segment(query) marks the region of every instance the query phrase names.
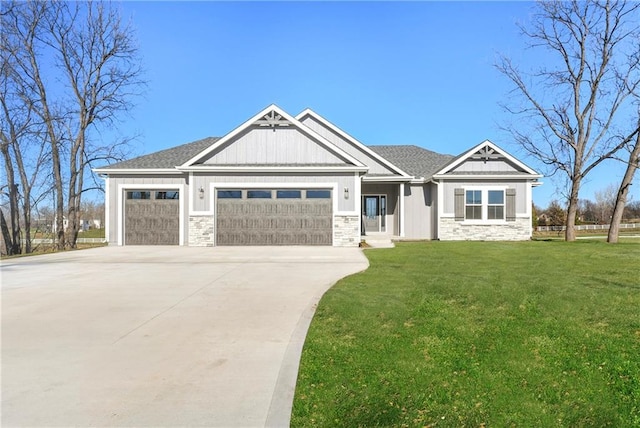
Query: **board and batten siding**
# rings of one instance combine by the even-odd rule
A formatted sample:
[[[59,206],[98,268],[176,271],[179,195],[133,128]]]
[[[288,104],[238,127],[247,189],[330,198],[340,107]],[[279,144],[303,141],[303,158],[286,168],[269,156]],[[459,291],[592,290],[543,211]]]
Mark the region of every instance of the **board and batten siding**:
[[[344,138],[322,124],[312,117],[307,116],[302,119],[302,123],[307,126],[326,139],[350,155],[369,167],[368,174],[398,174],[368,154],[357,148],[351,143],[344,139]]]
[[[515,198],[516,202],[515,207],[516,211],[516,215],[524,215],[530,212],[530,208],[527,201],[528,188],[530,187],[530,183],[523,181],[508,181],[490,180],[476,181],[448,180],[441,184],[441,189],[443,193],[443,200],[442,215],[453,217],[455,213],[454,206],[454,193],[456,188],[463,188],[472,187],[476,188],[487,187],[497,187],[514,188],[516,192]]]
[[[344,164],[345,160],[341,158],[298,129],[291,126],[291,128],[253,128],[228,142],[223,146],[215,151],[209,158],[205,160],[203,164],[231,165],[272,164],[276,165],[299,164]]]
[[[153,175],[112,175],[108,177],[109,182],[108,187],[109,209],[107,213],[109,226],[107,239],[110,244],[114,245],[118,243],[118,232],[121,226],[118,223],[123,207],[118,207],[118,194],[124,185],[129,189],[135,189],[138,184],[140,188],[145,190],[153,188],[162,189],[164,185],[182,185],[184,190],[180,193],[179,198],[183,200],[183,212],[180,214],[186,219],[188,215],[188,186],[187,175],[183,176],[175,175],[171,176]],[[183,225],[183,236],[187,236],[188,222],[185,221]],[[123,203],[127,201],[123,194],[122,199]]]
[[[435,203],[433,195],[435,196],[433,184],[428,183],[426,184],[405,184],[405,200],[404,204],[405,212],[405,227],[405,238],[414,239],[435,239],[434,227],[434,211]]]
[[[200,188],[205,189],[203,200],[197,196],[193,195],[193,211],[211,212],[213,208],[213,199],[212,185],[217,184],[228,183],[232,186],[244,188],[249,188],[253,185],[259,187],[263,184],[283,184],[284,188],[298,187],[303,188],[305,184],[313,185],[318,184],[335,183],[337,187],[335,197],[339,212],[355,212],[356,208],[357,186],[360,187],[359,178],[352,172],[344,173],[315,173],[311,175],[275,173],[264,173],[210,174],[197,173],[193,175],[191,188],[193,193],[197,193]],[[344,198],[344,188],[349,188],[349,199]],[[275,190],[278,186],[273,186]]]

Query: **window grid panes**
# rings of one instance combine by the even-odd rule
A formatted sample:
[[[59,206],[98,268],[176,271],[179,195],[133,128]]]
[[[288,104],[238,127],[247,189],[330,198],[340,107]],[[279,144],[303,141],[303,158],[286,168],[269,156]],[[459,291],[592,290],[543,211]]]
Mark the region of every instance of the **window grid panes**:
[[[479,190],[466,190],[465,219],[474,220],[482,220],[482,192]]]
[[[487,218],[490,220],[500,220],[504,219],[504,191],[500,190],[489,190],[488,195]]]

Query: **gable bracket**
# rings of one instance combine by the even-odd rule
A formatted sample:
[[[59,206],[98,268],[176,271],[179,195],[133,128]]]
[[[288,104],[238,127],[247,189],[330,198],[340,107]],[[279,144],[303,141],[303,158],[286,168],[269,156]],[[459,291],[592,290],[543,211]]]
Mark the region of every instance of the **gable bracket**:
[[[497,152],[489,146],[485,146],[477,152],[470,157],[471,159],[478,160],[483,160],[485,164],[487,161],[491,160],[506,159],[503,155]]]
[[[261,127],[271,127],[275,131],[276,127],[287,127],[291,125],[291,122],[284,118],[279,114],[278,115],[275,111],[271,111],[271,112],[263,116],[263,118],[255,121],[252,125],[257,125]]]

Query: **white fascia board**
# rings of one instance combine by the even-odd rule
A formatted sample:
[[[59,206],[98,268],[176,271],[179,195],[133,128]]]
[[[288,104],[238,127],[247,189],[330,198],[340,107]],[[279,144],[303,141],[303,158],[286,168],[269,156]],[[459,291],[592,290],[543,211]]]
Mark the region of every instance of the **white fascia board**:
[[[218,165],[206,166],[199,166],[181,167],[177,167],[178,170],[182,172],[266,172],[281,172],[285,173],[292,172],[364,172],[368,171],[368,167],[364,166],[354,166],[318,167],[309,166],[293,167],[286,167],[276,166],[272,167],[264,166],[229,166],[227,167]]]
[[[220,139],[206,149],[184,163],[181,167],[188,167],[192,165],[197,161],[215,150],[225,144],[230,140],[254,124],[257,120],[261,119],[270,112],[273,111],[280,115],[301,131],[305,133],[331,151],[357,166],[363,167],[366,166],[358,160],[342,150],[311,129],[307,127],[296,119],[274,104],[272,104],[261,111]]]
[[[488,146],[501,154],[507,159],[521,168],[533,177],[543,177],[534,170],[489,140],[486,140],[475,146],[466,152],[454,162],[445,166],[445,167],[437,172],[433,177],[440,177],[467,160],[472,155],[484,146]]]
[[[412,182],[413,178],[413,177],[409,176],[409,177],[402,176],[394,177],[370,177],[364,176],[363,175],[362,180],[366,182]]]
[[[355,146],[383,164],[404,176],[410,176],[410,175],[381,156],[335,125],[309,108],[308,108],[296,116],[296,120],[301,120],[304,116],[308,115],[314,118],[333,131],[341,136]]]
[[[470,173],[472,174],[459,175],[437,174],[431,177],[434,179],[444,179],[453,181],[458,180],[482,180],[486,179],[491,180],[520,180],[531,181],[542,177],[543,176],[538,174],[534,175],[508,175],[504,174],[486,175],[479,175]]]
[[[181,174],[183,173],[175,168],[168,169],[166,168],[160,168],[156,169],[92,169],[97,174],[113,175],[124,174],[129,175],[133,174],[137,175],[152,174]]]

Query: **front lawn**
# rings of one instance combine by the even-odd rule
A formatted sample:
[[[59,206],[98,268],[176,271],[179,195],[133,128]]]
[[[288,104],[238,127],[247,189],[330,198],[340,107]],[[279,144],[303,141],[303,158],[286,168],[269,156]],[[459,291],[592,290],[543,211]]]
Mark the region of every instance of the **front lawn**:
[[[303,351],[291,423],[295,427],[318,426],[373,427],[377,426],[538,427],[623,427],[640,426],[640,244],[636,241],[612,245],[601,242],[583,241],[575,242],[531,242],[513,243],[459,242],[401,243],[394,249],[367,250],[371,265],[368,270],[340,281],[323,297],[312,323]]]

